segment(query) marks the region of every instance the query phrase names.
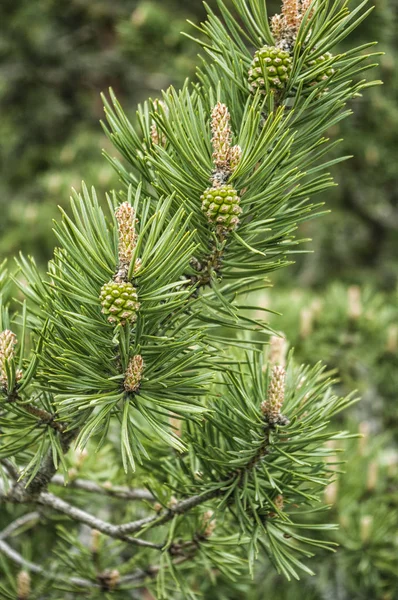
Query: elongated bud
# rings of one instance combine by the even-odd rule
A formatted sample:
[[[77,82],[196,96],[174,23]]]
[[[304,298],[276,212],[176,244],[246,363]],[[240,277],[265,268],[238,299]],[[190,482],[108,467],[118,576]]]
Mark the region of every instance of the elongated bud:
[[[284,507],[284,498],[282,494],[280,494],[276,496],[274,500],[274,503],[276,507],[279,511],[283,511]]]
[[[312,3],[312,0],[301,0],[301,20],[309,8]],[[313,8],[309,16],[311,17],[313,13]]]
[[[213,517],[214,515],[213,511],[209,510],[209,511],[205,512],[203,516],[203,526],[204,530],[203,535],[207,538],[211,537],[213,534],[215,530],[216,526],[216,521]]]
[[[312,334],[313,328],[314,314],[311,308],[303,308],[300,313],[300,336],[303,340],[307,338]]]
[[[378,479],[379,470],[379,466],[377,461],[371,461],[369,464],[368,468],[367,479],[367,490],[371,492],[374,491],[377,485]]]
[[[388,327],[387,332],[387,342],[386,349],[389,353],[394,354],[397,352],[398,348],[398,326],[394,324]]]
[[[141,355],[136,355],[130,360],[125,376],[124,387],[127,392],[137,392],[140,386],[145,365],[143,359]]]
[[[99,580],[104,591],[111,591],[115,589],[119,582],[120,578],[120,572],[116,569],[109,570],[108,569],[98,575],[98,580]]]
[[[333,481],[325,487],[324,493],[325,503],[329,505],[333,505],[336,503],[338,496],[338,483],[337,481]]]
[[[271,22],[271,29],[273,36],[277,42],[283,38],[283,36],[286,25],[283,15],[280,14],[276,14],[272,17]]]
[[[300,24],[300,4],[299,0],[283,0],[282,7],[282,14],[285,19],[286,25],[291,28],[297,30]]]
[[[123,265],[129,265],[131,261],[137,241],[136,226],[137,221],[133,207],[127,202],[123,202],[118,208],[115,213],[116,219],[118,224],[119,242],[118,252],[119,256],[119,263]]]
[[[348,315],[350,319],[355,320],[361,317],[362,313],[361,290],[359,286],[351,286],[348,290]]]
[[[232,131],[230,125],[230,114],[226,105],[220,102],[218,102],[212,111],[211,118],[212,141],[213,151],[213,160],[215,168],[215,172],[212,177],[213,187],[218,187],[225,183],[231,174],[236,169],[241,159],[242,151],[239,145],[232,146]]]
[[[154,121],[151,126],[150,134],[151,136],[152,144],[155,146],[161,145],[159,146],[166,147],[167,139],[164,133],[160,132],[157,125]],[[161,100],[154,100],[154,108],[155,112],[159,112],[157,108],[162,107],[165,114],[168,115],[168,108],[165,103]]]
[[[16,335],[10,330],[5,330],[0,333],[0,385],[4,390],[9,392],[11,391],[8,386],[7,366],[11,367],[10,362],[15,358],[15,346],[17,343]],[[20,380],[22,376],[22,370],[16,370],[15,377],[16,382]]]
[[[233,172],[237,167],[241,159],[242,155],[242,150],[240,146],[236,145],[231,148],[230,153],[230,167]]]
[[[285,50],[292,51],[302,20],[310,5],[313,0],[283,0],[282,5],[281,14],[274,15],[271,20],[271,30],[277,46]]]
[[[261,409],[267,421],[271,424],[286,424],[286,419],[281,414],[281,410],[285,396],[285,382],[286,372],[283,366],[276,366],[272,367],[267,399],[261,404]]]
[[[28,600],[30,594],[31,588],[31,580],[30,576],[28,572],[23,570],[18,573],[17,580],[17,600]]]
[[[372,532],[373,524],[373,517],[370,515],[365,515],[361,517],[360,524],[360,537],[362,542],[365,543],[369,540]]]
[[[98,554],[100,541],[101,537],[101,532],[97,530],[93,529],[91,533],[91,540],[90,549],[93,555],[94,554]]]
[[[230,126],[230,114],[226,105],[218,102],[212,112],[212,120],[211,127],[212,131],[213,159],[216,168],[222,170],[230,170],[230,156],[232,141],[232,132]]]

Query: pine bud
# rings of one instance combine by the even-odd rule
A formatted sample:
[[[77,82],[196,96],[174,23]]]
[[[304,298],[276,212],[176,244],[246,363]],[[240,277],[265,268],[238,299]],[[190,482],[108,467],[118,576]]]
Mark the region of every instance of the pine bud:
[[[138,302],[137,292],[133,285],[129,282],[122,282],[110,281],[103,286],[100,293],[100,299],[102,307],[102,313],[108,316],[109,323],[119,323],[124,325],[128,322],[133,323],[137,317],[137,312],[140,306]]]
[[[242,155],[242,150],[240,146],[238,145],[234,145],[230,150],[230,165],[231,171],[234,171],[237,167],[241,159]]]
[[[204,530],[203,534],[206,538],[210,538],[213,534],[215,530],[216,526],[216,521],[213,517],[214,515],[213,511],[209,510],[209,511],[205,512],[203,516],[203,526]]]
[[[282,7],[282,14],[285,20],[287,27],[294,29],[296,32],[298,29],[301,21],[300,8],[300,0],[283,0]]]
[[[281,410],[285,396],[285,382],[286,372],[283,366],[276,366],[272,367],[267,399],[261,404],[261,409],[266,419],[270,424],[285,423],[285,419],[281,414]]]
[[[289,79],[292,67],[292,61],[289,52],[275,46],[265,46],[255,53],[249,72],[249,79],[250,89],[254,94],[258,88],[264,96],[267,92],[266,78],[268,82],[268,86],[271,92],[276,92],[284,89]]]
[[[398,346],[398,326],[394,324],[388,327],[387,332],[387,342],[386,349],[388,353],[394,354],[397,352]]]
[[[242,212],[240,205],[240,199],[236,191],[231,185],[227,184],[219,187],[208,188],[201,197],[202,203],[202,209],[207,217],[209,222],[229,231],[235,230],[239,223],[238,215]]]
[[[272,17],[271,22],[271,29],[274,39],[278,42],[282,39],[286,28],[286,23],[284,17],[280,14],[276,14]]]
[[[90,549],[93,555],[98,554],[101,536],[101,532],[95,529],[91,531],[91,540]]]
[[[31,579],[29,573],[23,570],[18,573],[17,580],[17,600],[28,600],[31,590]]]
[[[119,582],[120,578],[120,572],[116,569],[110,570],[108,569],[98,575],[98,580],[99,580],[104,591],[111,591],[115,589]]]
[[[371,535],[372,530],[373,526],[373,517],[370,515],[365,515],[361,517],[360,524],[360,537],[362,542],[365,543],[368,541]]]
[[[371,461],[368,466],[367,481],[367,491],[371,492],[374,491],[377,485],[378,479],[379,470],[379,466],[377,461]]]
[[[325,487],[324,493],[325,503],[328,505],[333,505],[336,503],[338,496],[338,483],[337,481],[333,481]]]
[[[6,366],[15,358],[15,346],[17,343],[16,335],[10,330],[5,330],[0,333],[0,387],[9,392],[8,385],[7,370]],[[15,374],[16,381],[19,381],[22,377],[22,371],[18,369]]]
[[[167,138],[163,132],[159,133],[159,130],[157,125],[154,121],[151,126],[150,134],[151,136],[152,144],[155,146],[161,145],[159,146],[165,147],[167,142]],[[167,105],[161,100],[154,100],[154,108],[155,112],[159,113],[159,107],[162,107],[165,115],[168,116],[169,111]]]
[[[137,392],[140,386],[145,365],[143,359],[141,355],[136,355],[131,358],[125,376],[124,387],[127,392]]]
[[[283,495],[279,494],[275,497],[274,502],[276,509],[281,512],[284,510],[284,499]]]
[[[312,334],[313,328],[314,314],[311,308],[303,308],[300,313],[300,336],[303,340],[307,338]]]
[[[356,320],[360,318],[362,313],[361,290],[359,286],[354,285],[349,287],[348,292],[348,317],[353,320]]]
[[[137,241],[137,235],[135,229],[137,221],[133,207],[127,202],[123,202],[118,208],[115,213],[116,219],[118,224],[119,242],[118,252],[119,256],[119,263],[122,265],[130,265]]]
[[[232,141],[232,132],[230,126],[230,114],[226,105],[218,102],[212,112],[212,121],[211,126],[212,132],[213,158],[215,167],[219,170],[230,170],[230,156]]]

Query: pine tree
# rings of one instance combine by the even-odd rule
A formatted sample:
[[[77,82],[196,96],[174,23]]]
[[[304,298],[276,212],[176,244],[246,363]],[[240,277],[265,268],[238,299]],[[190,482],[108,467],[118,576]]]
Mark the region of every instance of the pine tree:
[[[290,264],[302,241],[294,237],[298,224],[318,215],[322,207],[309,199],[334,184],[327,169],[342,159],[324,157],[337,143],[324,138],[325,131],[351,113],[345,105],[372,84],[358,77],[369,65],[368,44],[338,55],[334,48],[371,12],[363,6],[350,12],[344,3],[284,1],[280,14],[269,23],[263,0],[234,0],[234,15],[219,1],[220,17],[209,9],[208,20],[198,28],[204,55],[198,73],[199,83],[165,91],[161,100],[150,100],[138,109],[138,128],[133,127],[112,91],[105,101],[107,124],[103,127],[123,159],[108,158],[118,173],[123,187],[107,196],[107,210],[102,208],[94,189],[73,193],[70,212],[54,225],[58,245],[44,279],[32,258],[20,257],[15,279],[23,295],[20,311],[9,308],[5,289],[0,314],[1,439],[1,567],[6,583],[0,584],[4,598],[104,597],[194,598],[217,571],[231,581],[254,571],[258,556],[266,556],[278,573],[291,580],[311,571],[306,561],[314,552],[335,548],[327,533],[335,525],[318,520],[325,489],[335,477],[336,445],[352,436],[331,426],[331,418],[355,401],[355,396],[339,397],[333,391],[334,376],[321,365],[298,367],[274,336],[265,351],[272,330],[262,317],[253,317],[246,295],[269,285],[267,274]],[[31,548],[26,531],[35,532]]]

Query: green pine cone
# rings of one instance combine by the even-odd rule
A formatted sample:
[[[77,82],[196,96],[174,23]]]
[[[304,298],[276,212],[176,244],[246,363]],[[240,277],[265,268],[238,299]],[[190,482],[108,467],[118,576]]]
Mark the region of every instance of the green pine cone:
[[[108,316],[109,323],[119,323],[124,324],[127,322],[134,322],[137,317],[137,312],[140,305],[138,302],[137,292],[133,285],[129,282],[120,282],[110,281],[101,287],[100,298],[103,313]]]
[[[330,78],[334,74],[335,70],[331,66],[327,66],[321,71],[319,73],[308,85],[311,86],[315,85]],[[317,57],[317,58],[310,60],[306,63],[306,68],[311,69],[315,67],[315,66],[319,67],[326,61],[332,59],[332,55],[329,51],[323,55]]]
[[[230,184],[226,184],[219,187],[208,188],[201,197],[202,203],[202,209],[207,217],[209,222],[220,226],[231,231],[235,229],[239,223],[238,215],[243,211],[239,205],[240,199],[236,191]]]
[[[292,67],[292,60],[288,52],[273,46],[265,46],[255,53],[249,72],[249,78],[250,90],[254,93],[259,89],[262,94],[267,94],[267,89],[264,78],[264,74],[267,78],[271,91],[275,92],[284,89],[290,75]]]

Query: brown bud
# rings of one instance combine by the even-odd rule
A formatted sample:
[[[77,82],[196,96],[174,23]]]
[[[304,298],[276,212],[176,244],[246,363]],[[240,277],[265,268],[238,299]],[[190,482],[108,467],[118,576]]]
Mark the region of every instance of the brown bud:
[[[17,600],[28,600],[31,590],[31,579],[29,573],[23,570],[18,573],[17,580]]]
[[[101,537],[101,532],[97,530],[93,529],[91,532],[91,543],[90,547],[91,551],[93,554],[97,554],[99,550],[99,546]]]
[[[139,390],[145,366],[143,359],[141,355],[136,355],[131,358],[125,376],[124,387],[127,392],[136,392]]]
[[[365,543],[368,541],[371,535],[372,530],[373,526],[373,517],[370,515],[365,515],[361,517],[360,524],[360,537],[362,542]]]
[[[137,240],[136,228],[137,220],[135,216],[135,211],[131,205],[127,202],[123,202],[116,210],[115,214],[118,225],[119,243],[118,252],[120,265],[127,267],[129,266],[136,246]]]
[[[283,511],[284,507],[284,499],[283,495],[280,494],[276,496],[274,500],[275,507],[276,507],[278,511]]]
[[[262,403],[261,408],[262,411],[269,423],[277,423],[282,416],[281,413],[281,409],[284,401],[285,393],[285,382],[286,372],[283,366],[273,366],[271,370],[270,382],[269,383],[267,399]]]
[[[311,308],[303,308],[300,313],[300,335],[302,339],[306,339],[312,334],[313,328],[314,314]]]
[[[394,354],[397,352],[398,348],[398,325],[393,324],[388,327],[387,332],[387,340],[386,349],[389,353]]]
[[[300,22],[300,4],[299,0],[283,0],[282,5],[282,14],[285,19],[286,25],[290,28],[297,30],[299,26]]]
[[[115,589],[119,582],[120,578],[120,572],[116,569],[109,570],[108,569],[101,573],[97,576],[99,580],[104,591],[111,591]]]
[[[371,492],[375,490],[378,480],[379,466],[377,461],[371,461],[368,466],[367,481],[367,490]]]
[[[213,517],[214,515],[213,511],[209,510],[209,511],[205,512],[203,516],[203,526],[204,530],[203,535],[207,538],[211,537],[216,527],[216,521]]]
[[[15,358],[15,347],[17,343],[17,339],[15,334],[9,330],[5,330],[0,333],[0,385],[4,390],[9,392],[8,385],[7,370],[6,366]],[[22,375],[22,371],[18,369],[15,374],[15,377],[17,382],[21,379]]]
[[[336,503],[338,496],[338,483],[337,481],[333,481],[325,487],[324,493],[325,503],[329,505],[333,505]]]
[[[349,287],[348,292],[348,317],[353,320],[356,320],[361,317],[362,313],[361,290],[359,286],[354,285]]]

